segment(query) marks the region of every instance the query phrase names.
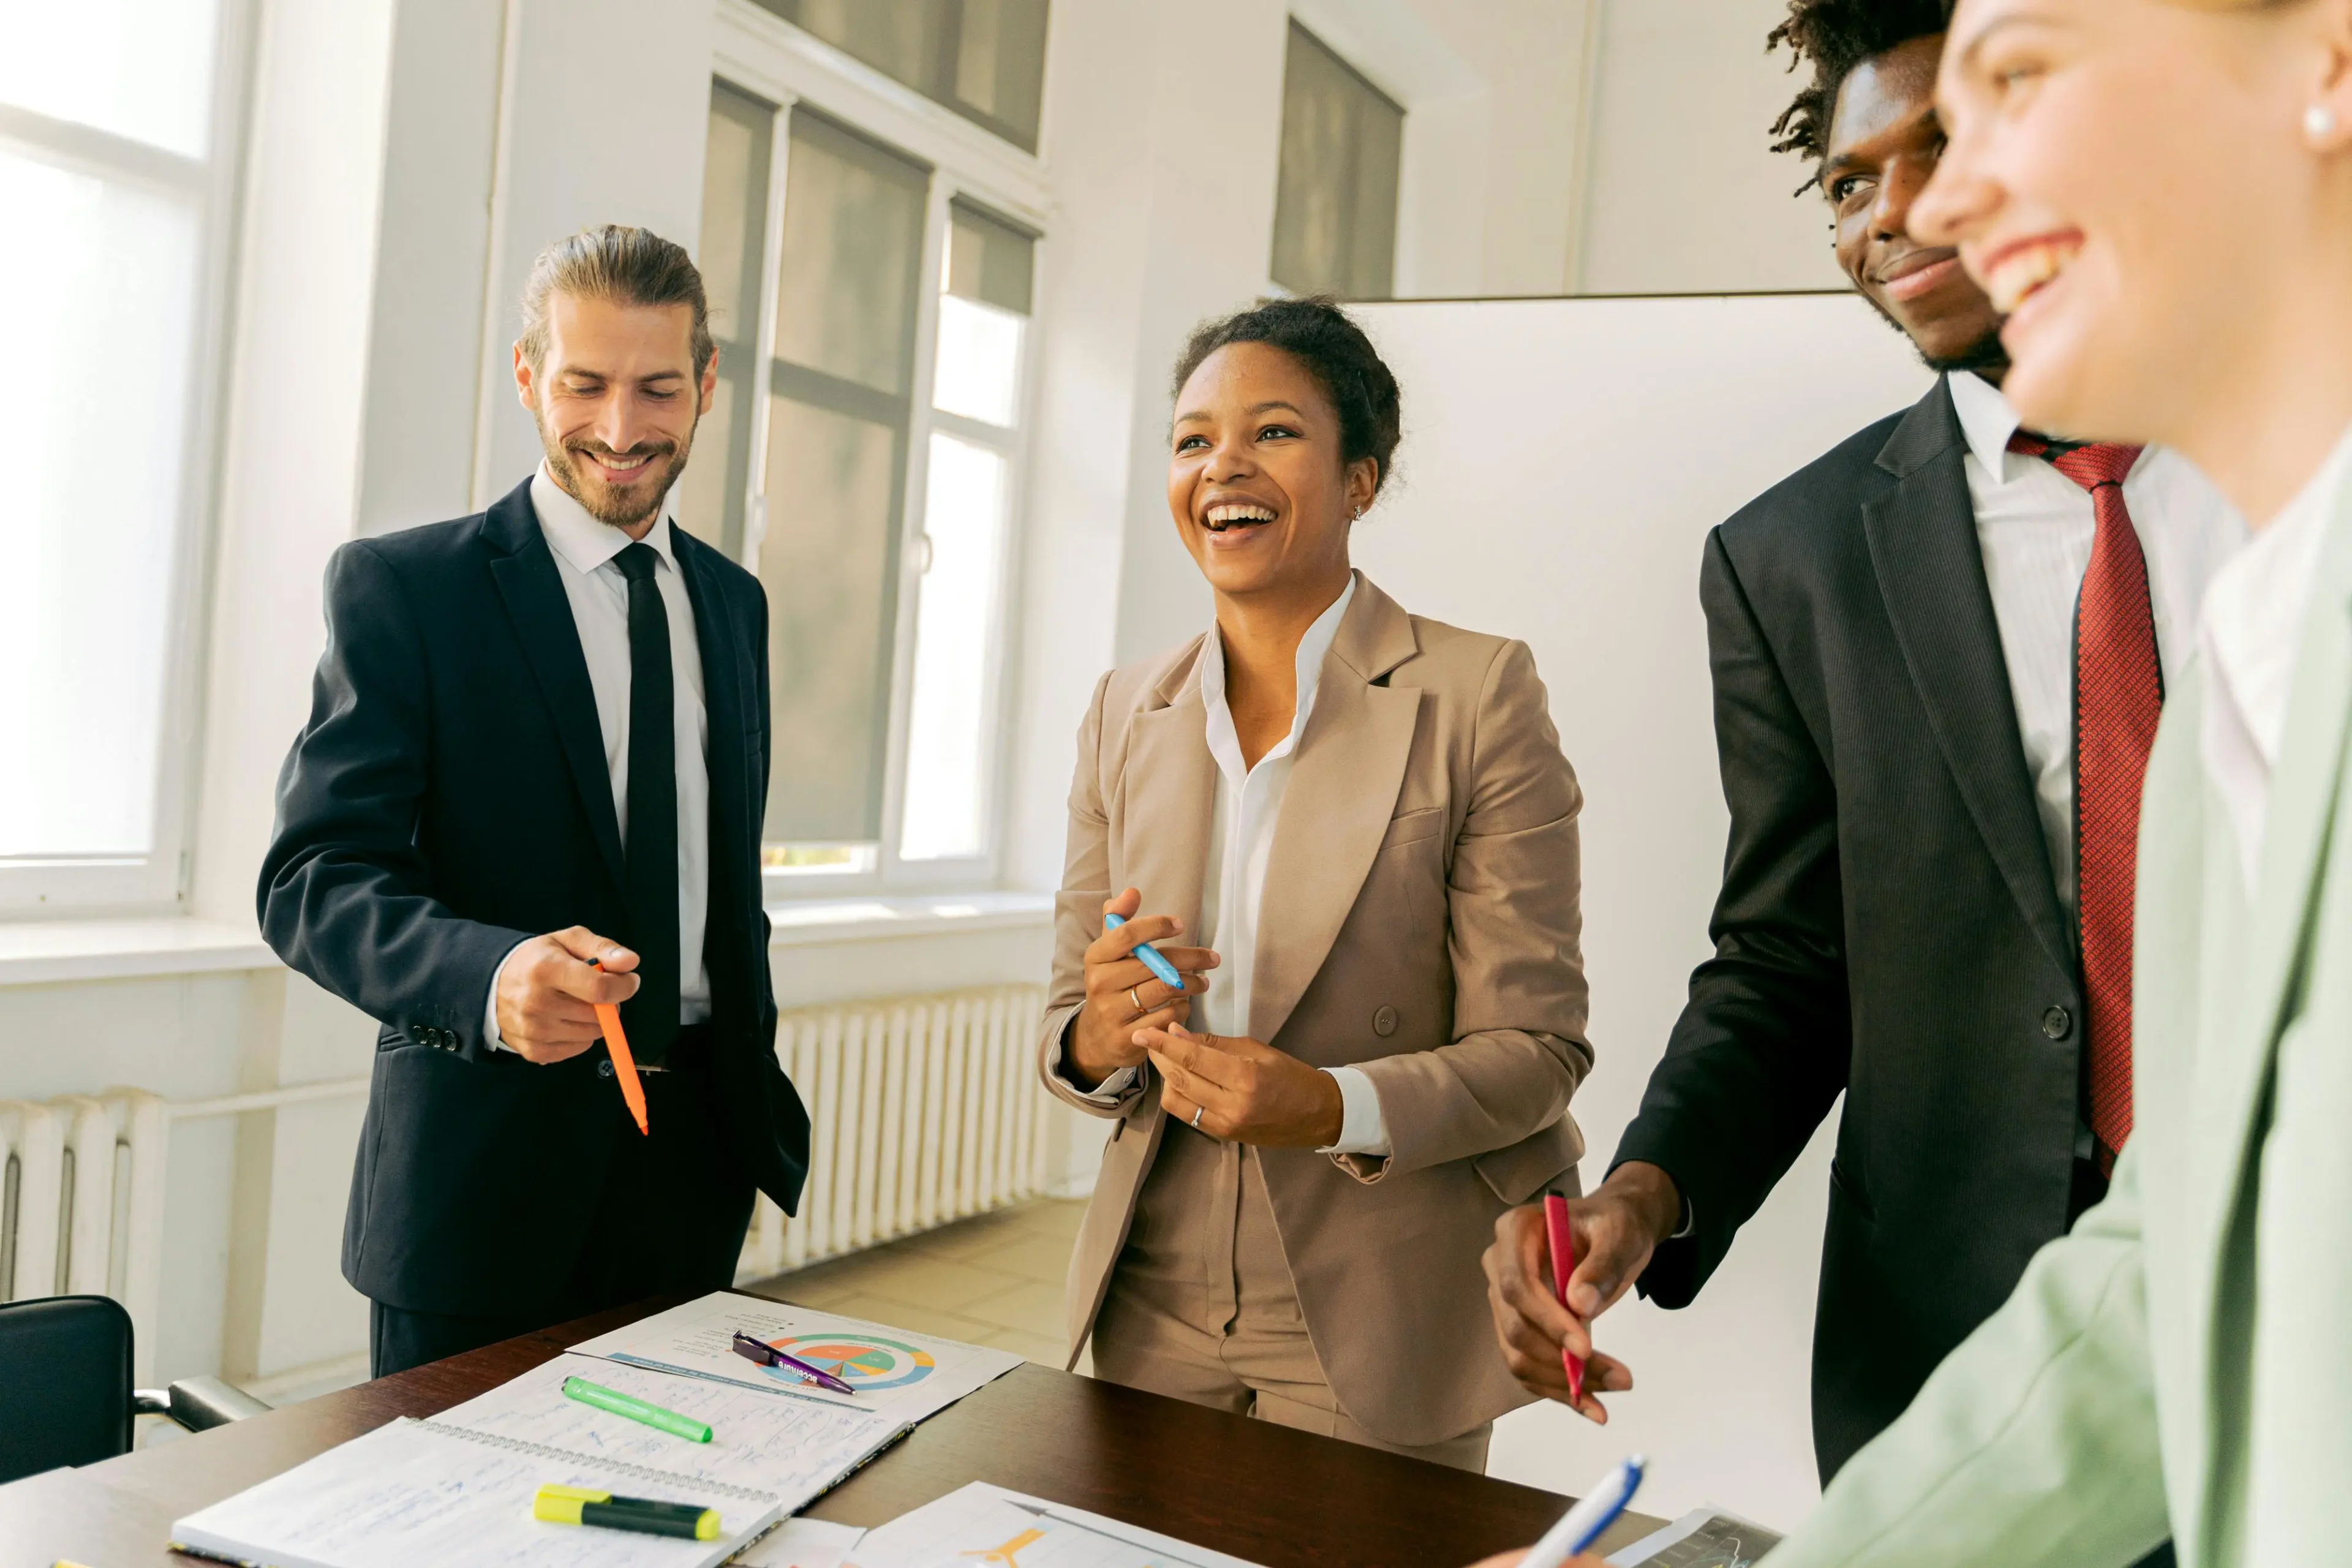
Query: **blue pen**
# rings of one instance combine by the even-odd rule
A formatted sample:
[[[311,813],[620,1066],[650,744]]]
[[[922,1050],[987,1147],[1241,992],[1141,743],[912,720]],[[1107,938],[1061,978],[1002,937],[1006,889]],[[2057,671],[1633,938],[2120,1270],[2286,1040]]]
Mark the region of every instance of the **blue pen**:
[[[1156,978],[1178,991],[1185,989],[1182,975],[1148,942],[1138,944],[1132,951],[1134,956],[1142,962]],[[1125,919],[1114,913],[1106,913],[1105,920],[1106,929],[1117,929],[1125,924]]]
[[[1591,1547],[1626,1508],[1643,1480],[1647,1461],[1642,1455],[1629,1457],[1599,1482],[1548,1531],[1523,1560],[1519,1568],[1558,1568]]]

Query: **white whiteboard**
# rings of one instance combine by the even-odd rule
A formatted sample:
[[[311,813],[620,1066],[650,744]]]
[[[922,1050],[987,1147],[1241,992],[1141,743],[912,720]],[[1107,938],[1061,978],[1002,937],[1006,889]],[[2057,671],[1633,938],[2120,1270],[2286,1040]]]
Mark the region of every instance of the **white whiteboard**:
[[[1447,302],[1365,306],[1357,311],[1399,376],[1406,405],[1399,487],[1358,525],[1353,556],[1370,575],[1416,614],[1524,639],[1533,647],[1565,748],[1584,785],[1584,911],[1597,1067],[1573,1107],[1588,1141],[1587,1181],[1604,1169],[1683,1003],[1690,969],[1703,958],[1727,826],[1715,756],[1698,570],[1705,532],[1752,497],[1868,423],[1916,399],[1930,381],[1905,341],[1852,295]],[[1669,1314],[1629,1297],[1601,1321],[1598,1342],[1635,1368],[1638,1389],[1616,1397],[1605,1433],[1552,1405],[1516,1414],[1498,1426],[1490,1474],[1578,1493],[1628,1451],[1653,1460],[1640,1510],[1668,1517],[1709,1501],[1781,1527],[1799,1520],[1819,1495],[1810,1434],[1809,1362],[1832,1122],[1748,1226],[1696,1305]]]

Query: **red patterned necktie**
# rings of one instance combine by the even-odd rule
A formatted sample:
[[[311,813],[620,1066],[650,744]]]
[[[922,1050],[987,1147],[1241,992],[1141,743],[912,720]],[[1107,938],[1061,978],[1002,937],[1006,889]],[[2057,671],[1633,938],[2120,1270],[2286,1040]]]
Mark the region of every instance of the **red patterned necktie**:
[[[2144,778],[2164,699],[2145,555],[2125,501],[2122,486],[2142,448],[2100,443],[2064,450],[2021,431],[2010,449],[2048,458],[2058,471],[2090,492],[2096,521],[2093,550],[2078,598],[2075,621],[2075,769],[2078,923],[2088,1016],[2088,1117],[2102,1173],[2108,1173],[2132,1130],[2132,972],[2137,842]]]

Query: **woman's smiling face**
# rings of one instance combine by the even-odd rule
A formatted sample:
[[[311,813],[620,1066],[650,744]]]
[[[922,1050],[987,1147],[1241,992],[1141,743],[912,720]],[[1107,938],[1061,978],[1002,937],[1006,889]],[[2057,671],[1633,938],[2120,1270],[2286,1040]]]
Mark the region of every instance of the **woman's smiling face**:
[[[1181,389],[1171,427],[1168,500],[1181,539],[1213,589],[1229,596],[1279,592],[1346,575],[1350,521],[1373,497],[1378,465],[1370,458],[1345,461],[1339,418],[1314,375],[1288,352],[1262,342],[1237,342],[1220,348],[1204,359]]]
[[[1912,229],[1928,243],[1952,243],[2006,321],[2001,336],[2013,367],[2003,389],[2027,423],[2072,437],[2138,441],[2176,439],[2203,400],[2228,394],[2265,305],[2263,278],[2293,239],[2282,230],[2308,207],[2314,161],[2303,155],[2298,121],[2316,83],[2300,81],[2312,64],[2276,10],[2209,8],[2161,0],[1961,0],[1948,37],[1937,97],[1948,142],[1934,178],[1913,209]]]

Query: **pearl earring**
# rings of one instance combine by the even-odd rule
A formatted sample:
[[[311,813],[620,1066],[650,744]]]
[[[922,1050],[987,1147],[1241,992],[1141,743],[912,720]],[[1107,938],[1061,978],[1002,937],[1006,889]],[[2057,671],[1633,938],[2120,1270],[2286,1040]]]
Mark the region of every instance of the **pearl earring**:
[[[2323,103],[2315,103],[2307,107],[2303,117],[2303,128],[2307,138],[2314,142],[2324,141],[2335,135],[2337,128],[2336,115],[2331,107]]]

